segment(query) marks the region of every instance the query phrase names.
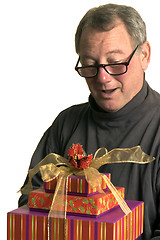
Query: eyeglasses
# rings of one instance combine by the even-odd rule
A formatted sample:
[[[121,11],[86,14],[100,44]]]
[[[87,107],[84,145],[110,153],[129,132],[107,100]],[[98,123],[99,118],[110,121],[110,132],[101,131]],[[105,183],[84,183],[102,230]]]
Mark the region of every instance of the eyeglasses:
[[[107,73],[114,76],[119,75],[125,74],[127,72],[128,68],[128,66],[133,56],[137,49],[138,49],[139,45],[137,45],[137,46],[132,53],[128,61],[128,62],[117,63],[111,64],[105,64],[91,65],[82,67],[78,67],[78,65],[80,61],[80,56],[78,59],[77,63],[75,67],[75,69],[81,77],[90,78],[97,76],[100,67],[104,68]]]

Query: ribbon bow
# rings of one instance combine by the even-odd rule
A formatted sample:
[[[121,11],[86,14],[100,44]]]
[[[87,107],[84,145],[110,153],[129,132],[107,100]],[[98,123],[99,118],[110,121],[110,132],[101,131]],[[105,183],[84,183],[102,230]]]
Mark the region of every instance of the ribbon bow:
[[[68,159],[65,158],[57,154],[52,153],[48,155],[32,169],[29,170],[29,179],[28,183],[25,187],[20,190],[22,194],[27,194],[33,189],[31,181],[33,176],[39,171],[41,172],[42,178],[44,182],[50,181],[58,177],[57,183],[51,207],[48,217],[48,231],[49,229],[49,221],[50,217],[55,217],[62,218],[66,219],[67,205],[68,178],[68,177],[72,175],[81,176],[85,176],[88,183],[93,187],[97,188],[97,191],[105,194],[101,187],[103,177],[108,187],[113,194],[124,213],[128,215],[131,211],[125,201],[120,195],[109,179],[103,174],[98,171],[98,170],[102,165],[112,163],[122,163],[126,162],[131,163],[146,164],[156,159],[142,152],[140,145],[132,148],[114,149],[108,152],[106,148],[102,148],[98,149],[92,160],[92,155],[87,156],[80,144],[73,144],[73,146],[67,151],[68,155]],[[49,240],[49,233],[48,238]]]

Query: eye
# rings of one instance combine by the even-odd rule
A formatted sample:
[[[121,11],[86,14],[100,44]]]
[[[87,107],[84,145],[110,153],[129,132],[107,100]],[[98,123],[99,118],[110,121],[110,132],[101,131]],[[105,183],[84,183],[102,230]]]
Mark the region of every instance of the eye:
[[[117,64],[122,63],[122,60],[118,59],[114,60],[116,59],[108,59],[108,64]]]
[[[84,57],[86,58],[82,58],[81,61],[80,59],[82,67],[91,66],[92,66],[96,65],[96,61],[93,59],[89,57]]]
[[[109,56],[107,59],[108,64],[116,64],[123,63],[124,62],[124,58],[122,57],[125,55],[118,54],[114,54],[116,55]]]
[[[82,62],[82,66],[84,67],[88,66],[92,66],[96,65],[95,61],[84,61],[86,62]]]

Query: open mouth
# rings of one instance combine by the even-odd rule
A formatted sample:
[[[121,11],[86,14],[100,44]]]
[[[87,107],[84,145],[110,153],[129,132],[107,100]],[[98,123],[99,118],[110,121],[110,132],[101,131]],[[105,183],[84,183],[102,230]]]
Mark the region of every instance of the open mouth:
[[[118,88],[113,88],[115,89],[103,90],[102,91],[103,93],[108,94],[115,92],[117,89]]]

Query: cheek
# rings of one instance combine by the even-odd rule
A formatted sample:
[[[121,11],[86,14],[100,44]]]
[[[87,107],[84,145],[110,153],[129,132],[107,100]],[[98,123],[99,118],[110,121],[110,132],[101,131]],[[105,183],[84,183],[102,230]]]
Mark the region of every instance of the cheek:
[[[136,70],[132,71],[131,69],[125,74],[121,76],[119,76],[119,82],[121,85],[121,92],[123,93],[124,97],[131,99],[132,98],[140,91],[143,85],[143,72],[139,69],[137,68]]]
[[[116,76],[114,78],[114,82],[116,87],[119,87],[122,91],[123,89],[123,85],[125,85],[126,79],[127,77],[125,75],[124,73],[124,75]]]
[[[132,82],[132,78],[128,72],[124,74],[116,77],[115,79],[117,83],[117,87],[119,87],[119,88],[122,93],[122,94],[127,95],[131,93],[133,87]]]
[[[90,90],[94,88],[95,88],[96,82],[93,78],[90,78],[86,79],[86,82]]]
[[[91,81],[88,79],[86,79],[86,82],[90,90]]]

